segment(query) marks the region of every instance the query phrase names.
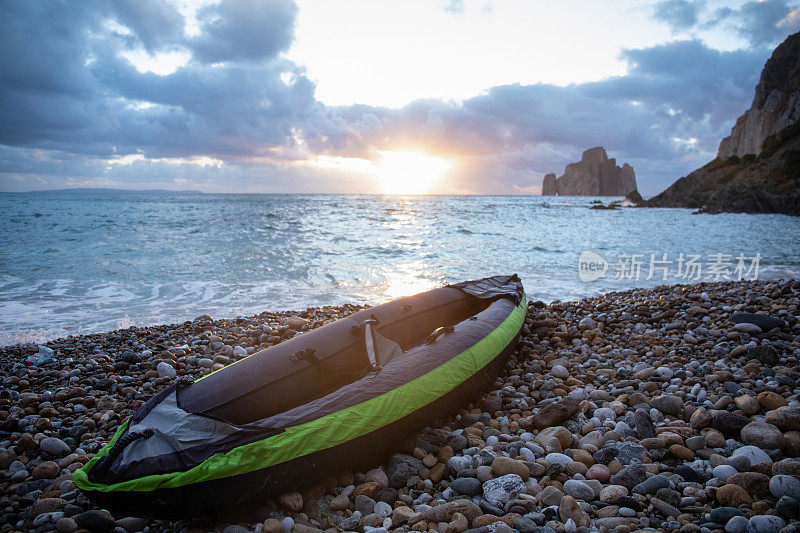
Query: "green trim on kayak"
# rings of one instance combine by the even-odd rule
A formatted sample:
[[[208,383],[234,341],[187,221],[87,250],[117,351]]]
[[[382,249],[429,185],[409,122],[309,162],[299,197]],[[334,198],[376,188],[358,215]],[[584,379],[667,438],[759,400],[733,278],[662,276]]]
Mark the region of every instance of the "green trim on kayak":
[[[117,491],[148,491],[185,486],[195,483],[234,476],[265,468],[344,443],[388,425],[433,402],[458,386],[486,366],[511,343],[523,325],[526,312],[526,299],[524,293],[522,300],[502,323],[483,339],[435,369],[384,394],[309,422],[288,428],[282,433],[211,456],[200,464],[186,471],[151,475],[110,485],[94,483],[88,480],[88,473],[97,462],[107,454],[126,429],[128,422],[123,424],[109,443],[90,461],[74,473],[73,481],[78,488],[88,491],[112,492]]]

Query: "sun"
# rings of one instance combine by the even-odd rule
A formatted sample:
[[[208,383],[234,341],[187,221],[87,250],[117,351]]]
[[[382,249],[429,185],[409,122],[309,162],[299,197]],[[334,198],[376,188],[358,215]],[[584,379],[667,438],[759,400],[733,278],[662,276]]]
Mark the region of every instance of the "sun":
[[[377,174],[382,184],[383,193],[392,194],[426,194],[435,183],[440,181],[452,164],[445,159],[414,151],[382,151],[376,166]]]

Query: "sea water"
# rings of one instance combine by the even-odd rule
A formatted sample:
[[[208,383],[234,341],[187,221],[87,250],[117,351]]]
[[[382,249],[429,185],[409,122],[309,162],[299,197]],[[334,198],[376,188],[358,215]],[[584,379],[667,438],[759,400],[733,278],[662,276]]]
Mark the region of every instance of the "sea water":
[[[41,341],[66,334],[98,332],[134,325],[180,322],[205,313],[217,318],[351,302],[375,304],[452,282],[498,274],[519,274],[530,299],[567,300],[612,290],[721,279],[796,277],[800,267],[800,219],[781,215],[697,215],[686,209],[589,209],[600,199],[587,197],[475,196],[259,195],[103,191],[46,193],[0,194],[0,343]]]

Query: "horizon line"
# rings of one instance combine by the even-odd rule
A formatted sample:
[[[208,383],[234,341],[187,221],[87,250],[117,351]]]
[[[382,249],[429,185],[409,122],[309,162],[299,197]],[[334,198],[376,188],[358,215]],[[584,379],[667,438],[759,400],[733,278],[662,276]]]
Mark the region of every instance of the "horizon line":
[[[423,193],[414,194],[369,192],[244,192],[207,192],[195,189],[132,189],[97,187],[76,187],[72,188],[44,189],[36,189],[25,191],[16,191],[0,190],[0,194],[25,194],[48,193],[54,194],[76,192],[80,193],[101,192],[146,193],[166,193],[185,194],[222,195],[226,194],[237,195],[334,195],[410,197],[429,196],[433,197],[438,196],[525,196],[563,198],[572,197],[603,197],[608,198],[625,197],[625,195],[613,195],[609,196],[599,195],[554,196],[531,193]]]

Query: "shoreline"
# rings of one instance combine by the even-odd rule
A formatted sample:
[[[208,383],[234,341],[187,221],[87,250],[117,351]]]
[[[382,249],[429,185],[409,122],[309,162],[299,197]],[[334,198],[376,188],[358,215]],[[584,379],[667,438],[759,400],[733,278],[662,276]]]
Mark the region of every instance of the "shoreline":
[[[644,528],[691,531],[723,529],[721,520],[755,524],[798,519],[797,502],[776,499],[773,484],[800,498],[800,462],[779,460],[800,455],[800,310],[800,281],[790,280],[707,283],[624,290],[567,302],[529,304],[522,340],[493,389],[439,425],[416,435],[413,447],[398,443],[398,457],[365,473],[344,472],[335,482],[255,505],[258,521],[238,522],[231,516],[173,522],[110,516],[89,504],[70,482],[71,472],[89,459],[135,409],[178,376],[199,377],[254,352],[368,306],[348,304],[214,320],[206,315],[187,322],[65,337],[44,343],[56,352],[52,361],[40,367],[26,367],[23,359],[37,350],[31,343],[0,347],[0,507],[3,511],[0,533],[19,529],[73,531],[87,524],[130,531],[151,530],[279,531],[287,516],[302,533],[333,524],[345,530],[375,527],[450,531],[456,533],[498,522],[517,531],[578,531],[582,526],[623,531]],[[734,311],[761,312],[785,322],[771,333],[735,325],[728,320]],[[745,451],[757,465],[731,458],[737,449],[755,443],[770,453]],[[497,489],[497,478],[514,481]]]

